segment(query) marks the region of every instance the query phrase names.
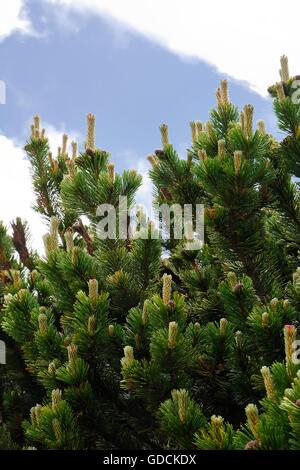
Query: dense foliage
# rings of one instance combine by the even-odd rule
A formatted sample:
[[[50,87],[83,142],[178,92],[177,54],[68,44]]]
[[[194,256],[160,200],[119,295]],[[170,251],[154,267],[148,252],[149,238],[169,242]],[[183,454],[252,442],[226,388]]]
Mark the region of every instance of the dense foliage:
[[[300,194],[297,179],[300,175],[300,106],[295,98],[294,78],[289,77],[287,57],[281,57],[281,81],[269,89],[280,129],[285,135],[281,142],[266,132],[263,120],[253,129],[253,107],[247,104],[241,112],[229,101],[227,80],[223,80],[216,93],[217,103],[205,125],[198,121],[190,123],[192,140],[186,159],[181,159],[169,141],[167,125],[161,125],[162,147],[149,156],[154,200],[158,205],[204,204],[204,243],[200,249],[188,249],[187,242],[196,235],[196,213],[190,233],[181,239],[175,236],[175,216],[172,211],[170,237],[163,222],[159,234],[140,207],[130,216],[142,178],[134,169],[115,175],[110,153],[95,147],[95,117],[87,115],[87,141],[79,155],[76,143],[72,142],[72,156],[67,155],[67,135],[55,159],[49,150],[49,143],[36,115],[25,150],[31,165],[36,202],[35,208],[48,223],[50,232],[44,236],[45,255],[41,257],[27,246],[28,224],[18,218],[12,225],[13,235],[9,237],[7,227],[0,223],[0,338],[6,346],[6,364],[0,364],[0,449],[279,449],[300,449],[300,366],[296,360],[296,331],[300,318],[300,269],[298,265],[300,245]],[[101,238],[97,226],[108,227],[107,212],[100,214],[97,207],[107,203],[117,209],[115,239]],[[127,196],[127,207],[121,206],[120,196]]]

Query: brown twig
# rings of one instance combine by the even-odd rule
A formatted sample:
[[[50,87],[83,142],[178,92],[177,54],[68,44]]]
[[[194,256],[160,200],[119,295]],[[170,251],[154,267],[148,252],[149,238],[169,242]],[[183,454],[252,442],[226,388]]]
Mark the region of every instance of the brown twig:
[[[77,221],[71,228],[73,231],[74,232],[76,232],[81,235],[85,242],[86,242],[88,252],[92,257],[94,254],[93,241],[91,237],[89,235],[83,224],[81,219],[79,217]]]

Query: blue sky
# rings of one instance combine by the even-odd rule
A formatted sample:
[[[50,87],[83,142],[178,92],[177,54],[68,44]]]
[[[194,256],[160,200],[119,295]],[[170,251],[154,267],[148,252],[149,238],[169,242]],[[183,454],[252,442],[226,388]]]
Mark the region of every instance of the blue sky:
[[[159,125],[166,122],[169,126],[169,138],[183,157],[190,143],[189,120],[207,121],[209,111],[215,104],[215,91],[221,78],[228,77],[230,84],[230,99],[241,108],[246,102],[255,105],[255,120],[264,119],[269,132],[276,132],[271,100],[265,96],[265,80],[260,72],[263,57],[258,56],[256,72],[249,64],[250,83],[245,81],[247,64],[242,64],[241,55],[233,50],[231,60],[220,68],[211,43],[211,55],[216,63],[206,58],[208,48],[197,56],[194,51],[194,36],[189,42],[179,20],[166,16],[165,21],[175,22],[160,36],[155,29],[149,32],[148,15],[131,0],[112,0],[108,2],[100,0],[73,0],[71,8],[67,0],[44,0],[34,1],[10,0],[14,8],[5,25],[0,19],[0,79],[6,83],[6,104],[0,106],[0,196],[2,201],[0,216],[6,223],[17,215],[28,217],[33,226],[35,244],[40,242],[36,239],[45,229],[30,209],[32,194],[28,180],[28,169],[23,160],[22,146],[28,135],[32,116],[38,113],[54,150],[59,145],[61,133],[66,132],[77,141],[82,149],[85,132],[85,115],[90,112],[96,114],[96,145],[112,153],[112,159],[119,172],[125,168],[136,168],[146,175],[148,164],[145,157],[160,145]],[[271,75],[268,67],[265,75],[272,78],[269,84],[278,80],[279,56],[288,51],[278,48],[276,67]],[[147,179],[140,195],[142,203],[149,199],[150,185]],[[13,201],[2,204],[10,188],[15,188]],[[224,38],[219,30],[214,39],[221,45]],[[1,2],[0,17],[8,7]],[[236,63],[241,60],[241,72],[236,72]],[[176,46],[177,36],[182,34],[182,43]],[[151,26],[156,25],[162,20],[160,14]],[[155,0],[152,4],[154,14],[158,6]],[[149,2],[145,1],[143,5],[149,9]],[[267,54],[268,48],[267,41],[264,48]],[[228,46],[233,43],[229,37]],[[221,63],[223,56],[219,50]],[[200,37],[201,44],[206,40]],[[125,3],[129,8],[123,10]]]

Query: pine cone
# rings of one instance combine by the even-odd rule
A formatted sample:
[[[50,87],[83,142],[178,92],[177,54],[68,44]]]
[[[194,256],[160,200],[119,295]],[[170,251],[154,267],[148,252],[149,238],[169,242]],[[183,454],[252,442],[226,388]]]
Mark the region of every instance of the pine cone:
[[[257,440],[253,440],[251,441],[250,441],[246,444],[244,449],[247,450],[254,450],[259,448],[259,444]]]
[[[282,140],[281,145],[282,146],[288,146],[289,144],[290,136],[288,136]]]
[[[167,304],[168,309],[172,310],[176,308],[176,304],[173,300],[169,300]]]
[[[299,408],[300,406],[300,399],[298,399],[295,403]]]
[[[163,156],[164,155],[164,151],[161,149],[156,149],[154,153],[155,153],[155,155],[159,156]]]
[[[160,190],[161,194],[169,201],[173,200],[172,199],[172,196],[170,192],[167,187],[162,187]]]
[[[234,287],[234,292],[235,294],[239,294],[240,292],[240,291],[244,289],[244,284],[240,283],[238,284]]]
[[[269,87],[268,90],[269,93],[273,98],[277,96],[277,93],[275,85],[273,85]]]
[[[87,148],[85,152],[86,154],[92,157],[94,156],[94,152],[93,149],[89,148]]]

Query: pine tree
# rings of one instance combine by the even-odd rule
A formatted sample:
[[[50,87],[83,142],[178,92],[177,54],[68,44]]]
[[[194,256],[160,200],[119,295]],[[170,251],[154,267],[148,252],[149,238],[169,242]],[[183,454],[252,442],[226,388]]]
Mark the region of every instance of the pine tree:
[[[299,323],[299,270],[298,266],[299,248],[299,188],[293,177],[297,177],[299,105],[295,100],[293,83],[297,77],[289,78],[286,59],[283,55],[281,74],[285,79],[268,90],[274,99],[274,108],[280,129],[288,134],[282,142],[277,142],[273,136],[266,133],[264,122],[258,121],[258,130],[253,131],[253,106],[246,105],[238,118],[237,111],[229,101],[227,81],[222,81],[217,93],[218,104],[205,128],[196,135],[192,124],[192,145],[186,165],[190,162],[190,175],[183,179],[183,188],[192,176],[203,192],[199,200],[205,203],[205,247],[193,256],[175,249],[168,264],[188,290],[188,309],[193,317],[197,315],[203,331],[213,329],[211,320],[224,316],[232,330],[224,335],[231,344],[226,351],[224,340],[223,350],[216,349],[216,337],[210,336],[199,359],[205,366],[204,392],[197,383],[198,397],[193,389],[189,389],[185,407],[201,411],[207,416],[207,410],[213,415],[204,427],[195,428],[191,419],[181,425],[193,435],[183,448],[216,449],[297,449],[298,374],[299,366],[292,363],[293,342],[296,338],[295,328]],[[182,446],[181,434],[174,423],[180,421],[180,412],[174,413],[176,402],[175,395],[160,406],[158,414],[163,429],[175,448]],[[156,157],[179,176],[183,165],[170,145],[166,144]],[[155,186],[166,185],[171,195],[170,202],[184,201],[171,180],[162,179],[161,168],[156,160],[151,173]],[[234,432],[243,419],[239,411],[246,404],[247,425]],[[263,383],[267,392],[267,398],[261,397]],[[283,362],[285,338],[286,366]],[[235,334],[235,343],[230,338],[230,334]],[[224,365],[222,372],[216,363]]]
[[[0,338],[6,345],[6,364],[0,364],[0,448],[29,448],[58,450],[93,449],[299,449],[300,366],[294,362],[296,331],[299,321],[300,295],[300,269],[298,263],[300,244],[299,189],[294,177],[299,177],[300,106],[294,99],[294,78],[289,77],[287,59],[283,55],[280,82],[270,88],[279,127],[286,135],[281,143],[268,133],[262,120],[254,130],[252,105],[246,105],[241,112],[229,100],[227,80],[222,80],[216,93],[217,105],[205,126],[199,121],[190,121],[192,142],[186,158],[180,158],[170,142],[167,124],[160,126],[162,147],[149,156],[154,202],[159,205],[165,204],[171,208],[170,230],[160,218],[160,234],[140,207],[131,215],[142,178],[135,170],[124,170],[123,174],[115,173],[110,153],[95,146],[95,116],[87,115],[87,135],[83,150],[78,153],[78,144],[72,141],[72,157],[67,154],[68,135],[64,137],[55,159],[50,151],[45,129],[40,130],[40,119],[36,115],[25,148],[31,166],[36,202],[35,209],[48,224],[48,233],[44,236],[45,256],[29,249],[27,223],[19,219],[12,223],[13,236],[9,237],[7,228],[0,224]],[[193,224],[178,237],[174,207],[192,204]],[[198,236],[196,204],[204,205],[204,244],[190,248],[189,243]],[[103,237],[99,227],[113,231],[112,237]],[[113,211],[113,228],[109,216],[112,207]]]
[[[109,153],[94,146],[95,117],[87,115],[87,145],[84,151],[77,155],[77,145],[72,142],[73,154],[71,159],[66,153],[67,139],[65,134],[57,159],[53,159],[44,130],[40,131],[40,119],[35,116],[31,136],[25,147],[32,169],[33,184],[37,199],[36,209],[49,224],[49,233],[44,236],[45,256],[41,258],[35,254],[28,253],[31,264],[15,261],[12,241],[2,226],[2,303],[1,330],[6,339],[10,338],[19,354],[30,381],[30,389],[39,390],[38,397],[32,395],[19,419],[19,445],[32,445],[42,449],[54,449],[150,447],[155,438],[151,425],[154,417],[144,412],[142,404],[120,390],[120,365],[125,333],[124,323],[130,309],[142,306],[145,299],[153,293],[160,278],[161,264],[161,245],[159,240],[130,238],[130,220],[128,212],[134,201],[134,195],[142,180],[135,170],[124,171],[122,175],[114,174],[114,165],[108,162]],[[126,196],[128,205],[125,209],[126,235],[113,240],[97,238],[97,224],[106,217],[95,214],[100,203],[109,203],[118,208],[120,196]],[[4,417],[9,414],[6,396],[14,386],[7,384],[2,394]],[[18,366],[9,363],[9,376],[14,376]],[[88,217],[89,227],[83,224],[80,215]],[[139,436],[143,428],[151,430]],[[19,400],[24,391],[20,384]],[[5,420],[6,429],[12,429]]]

